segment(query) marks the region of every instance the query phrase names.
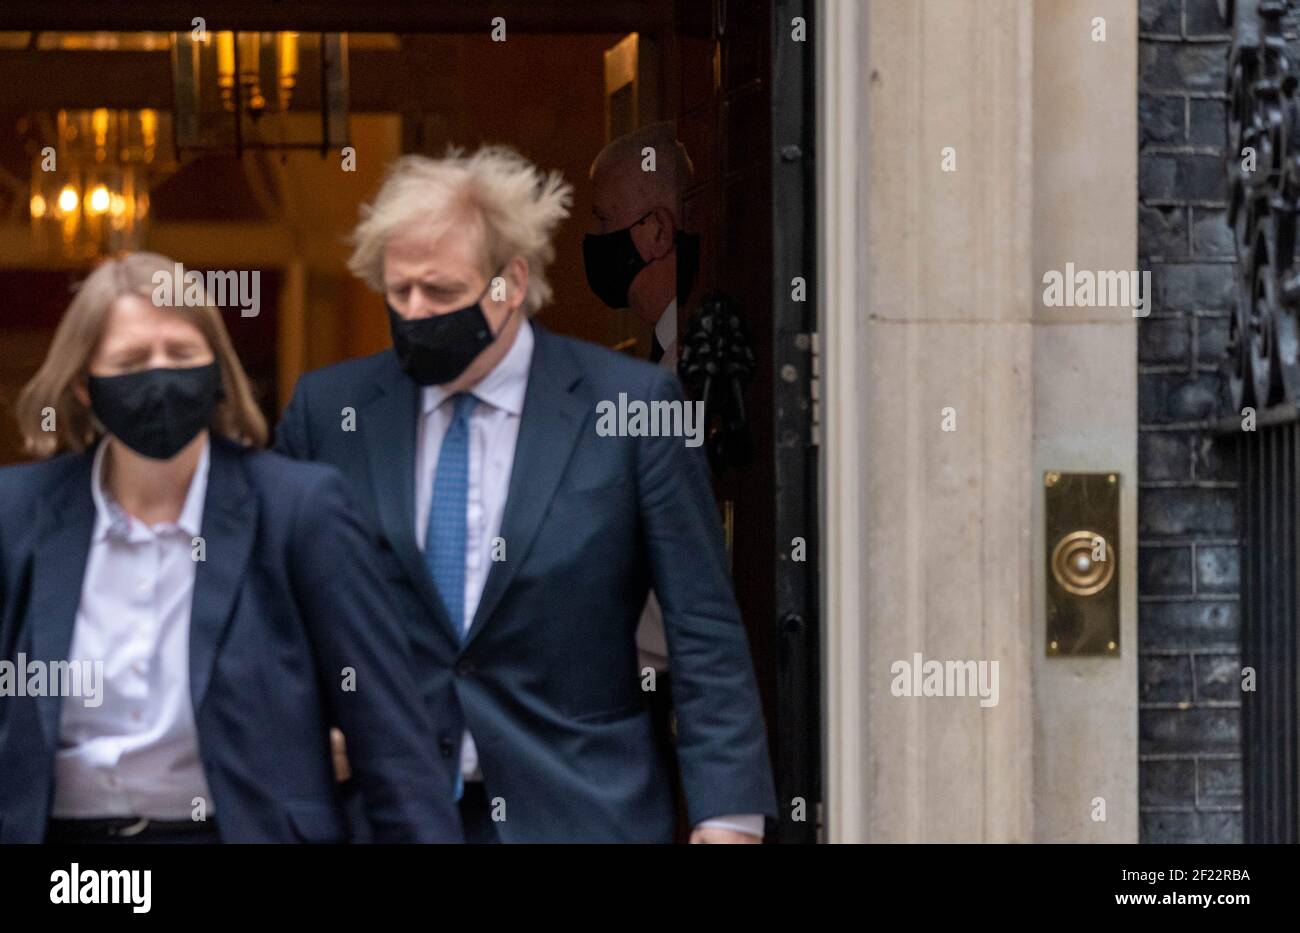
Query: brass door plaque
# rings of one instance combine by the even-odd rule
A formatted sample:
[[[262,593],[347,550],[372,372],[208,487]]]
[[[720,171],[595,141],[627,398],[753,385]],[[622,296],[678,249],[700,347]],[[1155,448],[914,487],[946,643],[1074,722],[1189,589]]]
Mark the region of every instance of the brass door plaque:
[[[1119,473],[1064,473],[1051,471],[1044,473],[1046,540],[1046,652],[1048,656],[1119,656],[1119,480]]]

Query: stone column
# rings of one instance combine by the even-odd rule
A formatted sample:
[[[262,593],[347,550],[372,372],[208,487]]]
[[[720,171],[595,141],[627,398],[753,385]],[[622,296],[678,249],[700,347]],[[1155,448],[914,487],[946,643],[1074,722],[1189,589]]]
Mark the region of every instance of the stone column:
[[[1132,270],[1135,259],[1135,21],[1124,0],[1025,3],[1020,0],[871,0],[851,5],[825,2],[823,60],[822,165],[826,379],[826,541],[828,829],[831,840],[993,842],[1126,837],[1115,816],[1136,791],[1132,485],[1126,485],[1121,575],[1124,587],[1124,660],[1079,664],[1043,658],[1042,469],[1119,470],[1130,483],[1135,460],[1133,322],[1113,311],[1054,317],[1041,305],[1040,265],[1063,256],[1099,269]],[[984,708],[977,697],[897,697],[891,664],[924,660],[998,663],[998,704]],[[1107,797],[1112,821],[1097,829],[1077,800]],[[1092,15],[1107,17],[1111,33],[1099,52],[1088,35]],[[1085,413],[1071,410],[1097,385],[1107,393]],[[843,240],[856,237],[856,266]]]

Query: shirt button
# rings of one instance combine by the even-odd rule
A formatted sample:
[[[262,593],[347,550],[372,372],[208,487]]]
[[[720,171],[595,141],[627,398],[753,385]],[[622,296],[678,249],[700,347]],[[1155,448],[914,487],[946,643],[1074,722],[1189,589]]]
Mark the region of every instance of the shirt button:
[[[465,676],[474,672],[475,668],[473,661],[467,658],[463,658],[457,661],[455,668],[457,674],[461,676]]]
[[[138,581],[136,588],[136,594],[139,599],[148,599],[152,594],[153,589],[151,581],[144,579]]]
[[[132,710],[132,716],[133,720],[137,722],[141,720],[141,715],[142,715],[140,710]]]
[[[439,750],[443,758],[450,758],[453,756],[455,749],[455,744],[448,738],[444,737],[439,740]]]

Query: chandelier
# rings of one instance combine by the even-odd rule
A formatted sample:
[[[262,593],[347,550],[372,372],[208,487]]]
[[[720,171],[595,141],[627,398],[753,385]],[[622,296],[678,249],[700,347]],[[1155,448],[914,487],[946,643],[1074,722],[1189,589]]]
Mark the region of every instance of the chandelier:
[[[33,157],[29,211],[36,249],[60,251],[67,258],[87,259],[139,248],[149,211],[149,173],[159,159],[163,119],[155,110],[61,110],[57,112],[54,146],[45,146]]]

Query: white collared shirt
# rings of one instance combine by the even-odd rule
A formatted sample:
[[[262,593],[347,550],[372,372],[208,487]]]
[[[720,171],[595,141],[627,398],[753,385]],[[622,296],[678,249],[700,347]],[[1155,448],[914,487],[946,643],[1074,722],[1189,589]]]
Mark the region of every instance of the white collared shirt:
[[[676,374],[678,353],[677,342],[678,331],[677,310],[677,299],[673,298],[655,325],[654,332],[659,343],[664,349],[664,354],[658,365]]]
[[[103,486],[104,458],[110,442],[105,440],[94,455],[91,489],[96,517],[68,659],[73,662],[103,661],[102,705],[90,708],[81,698],[67,697],[62,702],[51,816],[58,818],[146,817],[156,819],[190,819],[195,798],[202,798],[208,817],[214,810],[201,762],[190,692],[190,625],[196,569],[191,541],[201,533],[211,446],[205,443],[178,522],[149,526],[124,512]]]
[[[469,391],[480,401],[469,417],[469,431],[464,618],[456,621],[466,633],[476,612],[491,566],[492,540],[500,535],[535,340],[530,322],[524,320],[515,336],[513,344],[496,366]],[[425,546],[433,483],[442,443],[451,422],[453,407],[441,386],[426,386],[422,391],[416,453],[416,539],[422,552]],[[466,780],[481,780],[477,751],[467,729],[461,746],[461,771]]]

